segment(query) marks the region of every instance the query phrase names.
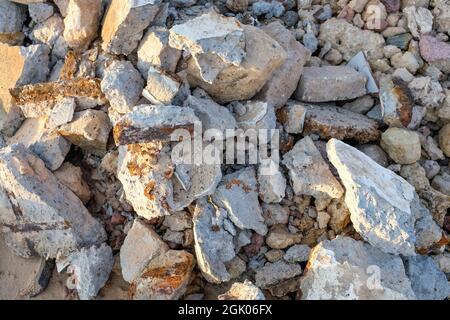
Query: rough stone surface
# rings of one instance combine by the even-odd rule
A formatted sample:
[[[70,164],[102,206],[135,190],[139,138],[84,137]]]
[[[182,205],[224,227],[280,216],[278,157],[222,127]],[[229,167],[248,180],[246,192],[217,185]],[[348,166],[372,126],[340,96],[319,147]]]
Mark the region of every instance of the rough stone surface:
[[[398,300],[415,300],[416,297],[411,287],[411,283],[406,274],[401,258],[393,255],[387,254],[368,244],[348,237],[339,237],[331,241],[327,240],[320,243],[312,250],[305,273],[301,281],[302,299],[307,300],[323,299],[330,300],[387,300],[391,299]]]
[[[308,102],[323,102],[345,100],[356,98],[366,94],[366,85],[367,79],[363,74],[356,71],[353,68],[345,66],[325,66],[323,67],[305,67],[301,76],[299,84],[294,96],[297,100]],[[327,88],[327,90],[323,90],[323,88]]]
[[[404,129],[398,128],[390,128],[382,134],[380,145],[395,162],[399,164],[411,164],[419,160],[421,156],[421,146],[419,136],[416,132]]]
[[[59,254],[64,254],[82,247],[100,243],[106,239],[106,234],[101,225],[91,216],[82,203],[71,191],[58,181],[56,177],[47,169],[42,161],[25,149],[23,145],[19,144],[4,148],[0,152],[0,164],[2,211],[1,224],[7,244],[20,256],[27,257],[38,255],[48,258],[54,258]]]
[[[80,167],[75,166],[69,162],[65,162],[58,170],[54,171],[54,173],[58,180],[68,188],[85,204],[89,201],[92,195],[91,191],[90,191],[89,187],[83,178],[82,171]]]
[[[282,281],[300,275],[302,272],[302,267],[298,264],[291,264],[281,260],[274,263],[267,263],[262,267],[256,270],[255,279],[255,283],[258,287],[262,288],[266,288]]]
[[[265,300],[263,292],[251,282],[246,279],[243,283],[237,282],[233,284],[229,290],[225,293],[219,296],[219,300]]]

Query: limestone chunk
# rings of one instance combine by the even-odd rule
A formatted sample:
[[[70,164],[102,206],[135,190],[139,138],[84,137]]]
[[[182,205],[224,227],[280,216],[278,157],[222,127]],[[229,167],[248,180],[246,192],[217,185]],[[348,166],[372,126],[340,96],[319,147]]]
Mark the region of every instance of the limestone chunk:
[[[7,43],[12,45],[16,45],[20,43],[23,39],[22,29],[26,18],[26,11],[24,7],[10,1],[6,0],[2,0],[0,3],[0,42]]]
[[[339,237],[331,241],[327,240],[320,243],[310,253],[307,270],[301,281],[302,299],[307,300],[325,299],[330,300],[384,300],[388,299],[401,300],[415,300],[416,297],[411,287],[411,283],[406,274],[401,258],[397,256],[385,253],[364,242],[355,240],[349,237]]]
[[[73,193],[79,197],[81,201],[85,204],[89,201],[92,195],[88,185],[83,178],[82,171],[80,167],[75,166],[69,162],[65,162],[59,169],[54,172],[55,176],[57,177],[59,181],[72,191]]]
[[[255,284],[259,287],[263,289],[299,275],[302,273],[302,269],[300,265],[295,263],[293,264],[288,263],[282,260],[272,263],[267,263],[262,267],[256,270],[255,279]]]
[[[301,134],[303,131],[306,114],[306,109],[303,105],[297,104],[293,104],[291,103],[283,108],[277,113],[279,121],[283,123],[285,131],[292,134]]]
[[[107,238],[102,226],[90,214],[79,199],[49,171],[41,160],[27,150],[21,143],[1,149],[0,154],[0,178],[1,208],[0,223],[7,243],[13,250],[17,254],[24,257],[39,255],[48,258],[54,258],[59,254],[65,255],[74,250],[84,247],[101,243]]]
[[[191,278],[192,271],[195,265],[195,260],[192,254],[185,251],[170,250],[152,260],[145,268],[140,276],[131,285],[129,291],[131,299],[136,300],[176,300],[182,297],[186,290]]]
[[[54,107],[51,111],[47,120],[46,124],[46,128],[51,130],[72,121],[76,107],[77,109],[76,103],[74,98],[64,98],[56,103]]]
[[[265,300],[263,292],[251,282],[246,280],[242,283],[238,282],[234,283],[228,291],[217,298],[220,300]]]
[[[89,109],[91,110],[88,110],[75,113],[73,121],[67,124],[60,126],[58,130],[58,133],[74,144],[87,151],[95,154],[102,155],[106,152],[106,147],[111,129],[112,129],[107,114],[102,111]]]
[[[186,90],[186,86],[184,84],[180,79],[165,73],[159,71],[153,67],[149,67],[147,78],[147,85],[142,93],[143,96],[153,104],[160,105],[158,104],[169,105],[182,105],[185,98],[188,94],[188,90]]]
[[[295,93],[295,98],[301,101],[310,102],[321,102],[347,100],[359,97],[366,94],[366,86],[367,78],[362,74],[350,67],[344,66],[325,66],[323,67],[305,67],[299,82],[298,87]],[[327,90],[322,89],[327,88]]]
[[[123,279],[130,283],[139,277],[151,260],[163,254],[169,250],[168,246],[154,230],[154,229],[140,220],[135,219],[132,227],[129,231],[121,248],[120,253],[120,261]]]
[[[392,78],[389,76],[385,76],[380,79],[380,98],[383,121],[390,126],[403,127],[408,127],[412,120],[412,112],[414,104],[414,100],[411,92],[406,83],[400,79],[396,78]]]
[[[224,229],[224,225],[227,218],[225,210],[217,208],[212,204],[208,202],[205,197],[197,201],[193,219],[194,228],[195,250],[198,265],[203,275],[207,281],[214,283],[219,283],[228,281],[232,278],[226,267],[225,263],[229,262],[235,257],[235,253],[233,241],[233,235]]]
[[[330,200],[334,198],[340,199],[344,195],[344,190],[340,184],[332,174],[327,164],[323,159],[319,151],[314,144],[310,137],[305,137],[296,144],[292,150],[284,155],[283,163],[289,170],[289,175],[294,193],[298,195],[309,195],[321,200]]]
[[[99,26],[99,23],[102,6],[102,0],[70,0],[68,4],[64,22],[65,26],[64,33],[64,39],[71,48],[81,51],[86,50],[97,35],[97,30]]]
[[[420,141],[419,136],[416,132],[404,129],[398,128],[390,128],[382,134],[382,136],[380,144],[384,151],[386,151],[390,158],[392,158],[396,163],[401,164],[411,164],[419,160],[421,156],[421,145]]]
[[[106,12],[101,33],[103,42],[102,46],[103,50],[117,55],[121,54],[128,55],[137,47],[143,35],[144,30],[149,26],[156,16],[160,8],[161,0],[112,0]]]
[[[264,223],[264,220],[262,216],[262,210],[259,203],[256,175],[254,169],[249,167],[225,176],[217,188],[212,197],[214,202],[227,210],[228,216],[235,225],[241,229],[251,229],[262,235],[267,234],[267,228]]]

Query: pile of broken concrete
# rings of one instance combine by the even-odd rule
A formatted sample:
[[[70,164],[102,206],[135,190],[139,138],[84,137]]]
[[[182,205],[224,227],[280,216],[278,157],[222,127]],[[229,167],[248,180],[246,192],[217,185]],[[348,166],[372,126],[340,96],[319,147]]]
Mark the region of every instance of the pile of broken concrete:
[[[212,0],[0,0],[0,299],[187,299],[257,300],[272,299],[447,299],[450,295],[450,77],[450,5],[447,1],[411,0]],[[259,156],[258,163],[180,163],[171,156],[178,145],[171,140],[179,128],[189,133],[184,142],[198,139],[197,125],[205,132],[212,129],[227,133],[217,141],[235,141],[237,129],[278,132],[270,138],[272,154],[279,153],[280,162],[270,174],[264,174],[265,157]],[[200,135],[200,145],[210,141]],[[215,150],[223,159],[225,150]]]

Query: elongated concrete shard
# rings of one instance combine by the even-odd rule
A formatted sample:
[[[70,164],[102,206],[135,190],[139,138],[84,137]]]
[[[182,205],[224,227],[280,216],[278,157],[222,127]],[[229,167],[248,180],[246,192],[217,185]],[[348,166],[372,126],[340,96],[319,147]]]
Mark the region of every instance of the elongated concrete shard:
[[[106,234],[101,224],[93,218],[78,198],[66,187],[45,167],[44,162],[29,151],[20,143],[4,148],[0,152],[0,221],[1,229],[5,234],[5,240],[15,253],[23,257],[27,257],[39,255],[48,258],[55,258],[58,253],[65,255],[82,247],[98,244],[106,240]]]
[[[416,223],[425,221],[429,212],[423,211],[413,187],[405,180],[391,171],[386,169],[358,150],[336,139],[328,141],[327,148],[328,158],[336,168],[346,189],[345,202],[351,214],[351,220],[356,231],[369,243],[387,253],[400,254],[407,256],[415,255],[415,248],[417,239],[422,237],[421,229],[416,229]],[[434,222],[428,220],[431,229],[435,227]]]

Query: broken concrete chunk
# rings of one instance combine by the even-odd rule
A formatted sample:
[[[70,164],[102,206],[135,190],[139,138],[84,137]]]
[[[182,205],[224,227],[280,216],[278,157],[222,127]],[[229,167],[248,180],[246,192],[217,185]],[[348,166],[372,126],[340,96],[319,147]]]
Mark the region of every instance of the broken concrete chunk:
[[[420,300],[445,300],[450,294],[450,284],[445,275],[438,267],[435,261],[428,256],[417,255],[413,257],[409,257],[405,259],[405,266],[406,272],[411,282],[416,297]]]
[[[55,44],[62,36],[64,31],[64,22],[62,18],[58,15],[54,15],[45,21],[39,23],[33,28],[32,32],[29,37],[36,43],[42,43],[48,45],[51,49]]]
[[[78,196],[85,205],[90,199],[92,195],[88,185],[83,178],[83,174],[81,168],[73,165],[69,162],[65,162],[59,169],[54,172],[55,175],[61,183],[71,190],[74,194]]]
[[[178,62],[182,56],[182,51],[169,46],[169,30],[163,27],[151,27],[147,32],[141,42],[138,49],[138,61],[137,66],[143,77],[147,79],[148,71],[150,67],[160,68],[170,73],[175,73]]]
[[[185,98],[189,93],[189,91],[185,84],[180,79],[160,71],[152,67],[149,67],[147,78],[147,86],[143,89],[142,95],[153,104],[160,105],[158,104],[169,105],[182,105]]]
[[[65,98],[71,97],[75,99],[77,106],[81,109],[92,108],[96,106],[105,104],[107,100],[101,90],[100,80],[95,78],[74,78],[76,79],[53,82],[33,84],[14,88],[10,90],[16,104],[19,105],[26,118],[34,118],[44,116],[48,116],[57,102]]]
[[[262,267],[256,270],[255,279],[255,284],[259,287],[264,289],[288,279],[290,279],[301,274],[303,270],[299,264],[291,264],[281,260],[278,261],[273,263],[267,263]]]
[[[261,290],[251,282],[248,280],[246,280],[242,283],[238,282],[234,283],[228,291],[217,298],[220,300],[265,300],[265,296]]]
[[[289,209],[278,204],[267,204],[263,203],[262,205],[263,213],[266,225],[270,227],[271,226],[279,224],[287,224],[289,216]]]
[[[74,113],[73,121],[67,124],[60,126],[58,130],[58,133],[74,144],[87,151],[95,154],[102,155],[106,152],[106,147],[111,129],[111,127],[108,115],[102,111],[89,109],[85,111]]]
[[[396,128],[392,127],[385,131],[382,135],[380,145],[387,153],[396,163],[401,164],[410,164],[414,163],[420,159],[421,155],[421,145],[419,136],[417,132],[412,131],[400,128]]]
[[[299,134],[303,132],[304,125],[306,113],[306,109],[303,105],[297,104],[293,104],[294,103],[290,104],[281,109],[277,114],[278,115],[278,119],[284,126],[284,130],[289,133],[294,134]]]
[[[142,38],[144,31],[154,19],[160,9],[161,0],[142,0],[138,1],[132,0],[112,0],[106,12],[101,33],[103,42],[102,46],[103,50],[117,55],[121,54],[128,55],[138,46],[139,42]]]
[[[330,200],[334,198],[338,199],[343,196],[344,190],[340,184],[332,174],[327,163],[323,159],[319,151],[310,137],[305,137],[296,144],[292,150],[284,155],[283,159],[283,163],[289,170],[289,175],[294,193],[298,195],[309,195],[321,200]]]
[[[145,267],[148,265],[151,260],[170,250],[168,246],[154,230],[151,226],[147,225],[138,219],[135,219],[132,227],[129,231],[121,248],[120,253],[120,261],[123,279],[128,282],[131,283],[140,276]]]
[[[222,182],[220,183],[212,197],[214,202],[227,210],[228,216],[235,225],[241,229],[251,229],[264,236],[267,232],[262,215],[262,210],[259,204],[258,195],[257,183],[255,171],[252,167],[249,167],[225,176]]]
[[[23,25],[26,19],[26,10],[24,7],[6,0],[2,0],[0,3],[0,42],[11,44],[12,45],[20,43],[24,37],[22,31]]]
[[[344,59],[348,61],[354,57],[358,52],[363,51],[367,52],[367,56],[370,61],[383,58],[383,54],[382,49],[385,43],[383,36],[374,32],[367,30],[362,30],[343,19],[332,18],[321,24],[320,28],[319,39],[325,43],[327,41],[331,43],[333,48],[338,50],[342,54]]]
[[[286,61],[274,72],[272,76],[257,95],[256,98],[257,99],[267,102],[277,108],[284,106],[287,101],[292,95],[296,89],[305,64],[310,58],[311,52],[295,39],[294,35],[279,22],[277,21],[262,27],[262,30],[279,43],[285,50],[287,54]]]
[[[284,260],[291,263],[308,261],[309,255],[311,251],[311,248],[307,245],[302,244],[298,245],[295,245],[289,248],[286,252],[283,257]]]
[[[95,297],[98,293],[100,289],[104,287],[110,275],[114,262],[112,251],[111,247],[103,243],[100,247],[93,246],[89,248],[83,248],[79,251],[70,254],[67,258],[68,267],[66,272],[70,275],[67,280],[67,284],[68,288],[77,290],[80,300],[89,300]]]
[[[356,231],[369,243],[385,252],[395,254],[401,254],[406,256],[415,254],[416,235],[415,224],[421,213],[417,211],[417,196],[412,186],[406,181],[391,171],[382,167],[360,151],[337,140],[333,139],[328,142],[327,147],[328,158],[336,168],[346,189],[345,201],[351,214],[351,220]]]
[[[127,199],[132,205],[137,214],[148,220],[170,214],[170,210],[175,208],[173,201],[173,192],[172,177],[174,170],[170,155],[163,151],[160,151],[160,147],[150,144],[137,144],[119,147],[118,170],[117,177],[121,181]]]
[[[51,17],[54,13],[54,8],[51,4],[47,3],[29,3],[28,8],[30,16],[34,22],[39,23],[44,21]]]
[[[192,271],[195,265],[195,261],[194,256],[186,251],[169,250],[150,261],[141,274],[130,286],[129,293],[132,300],[177,300],[183,296],[191,279]]]
[[[408,127],[412,120],[412,112],[414,104],[414,100],[411,92],[406,83],[402,80],[398,78],[387,76],[383,76],[380,80],[380,99],[383,121],[390,126],[403,127]]]
[[[205,198],[202,198],[197,201],[193,219],[194,228],[195,250],[198,265],[203,275],[207,281],[214,283],[228,282],[231,278],[225,264],[233,259],[236,255],[234,250],[233,235],[224,229],[224,224],[227,218],[225,210],[216,207]]]
[[[68,4],[64,22],[65,26],[64,33],[64,39],[71,48],[81,51],[86,50],[94,38],[96,38],[97,34],[102,6],[102,0],[70,0]]]
[[[166,216],[163,223],[163,226],[168,227],[170,230],[175,231],[183,231],[187,229],[191,229],[192,227],[192,219],[190,215],[186,212],[185,211],[182,211],[171,214],[170,216]]]
[[[31,153],[22,144],[17,144],[0,150],[0,173],[1,207],[0,224],[5,235],[5,240],[15,253],[24,257],[39,255],[48,258],[55,258],[58,253],[65,255],[82,247],[101,243],[107,238],[102,226],[90,214],[79,199],[67,188],[45,167],[44,162]]]
[[[192,56],[188,62],[188,79],[191,86],[198,86],[204,89],[220,103],[250,99],[258,92],[271,77],[273,73],[286,59],[286,52],[279,44],[263,31],[252,26],[242,25],[234,18],[225,18],[216,13],[208,13],[176,26],[171,29],[169,43],[173,47],[188,51]],[[260,52],[266,53],[262,56]]]
[[[355,240],[349,237],[339,237],[331,241],[327,240],[317,245],[310,254],[307,268],[301,282],[302,299],[307,300],[325,299],[330,300],[375,300],[380,299],[409,300],[415,300],[416,297],[411,287],[411,283],[406,275],[402,261],[400,257],[385,253],[364,242]]]
[[[38,257],[34,257],[26,259],[15,254],[9,249],[4,240],[0,236],[0,254],[2,258],[0,260],[0,286],[2,289],[0,293],[0,299],[5,300],[14,300],[30,298],[39,294],[45,289],[50,279],[54,265],[53,261]]]
[[[53,171],[59,168],[64,161],[70,149],[71,143],[57,133],[45,128],[46,122],[46,118],[31,118],[25,120],[22,125],[12,138],[8,139],[9,144],[21,143],[28,148],[43,160],[48,169]]]
[[[276,128],[276,117],[274,107],[266,102],[258,101],[248,101],[243,105],[243,112],[237,112],[235,116],[237,123],[238,127],[244,130],[249,130],[253,129],[259,131],[257,130],[262,129],[270,130]],[[269,134],[268,140],[273,135]]]
[[[269,232],[266,238],[266,242],[269,247],[273,249],[284,249],[293,245],[300,243],[302,239],[302,234],[294,234],[289,232],[285,226],[274,226]]]
[[[282,172],[278,168],[268,174],[264,170],[261,166],[258,169],[258,177],[259,191],[259,195],[262,201],[266,203],[279,203],[283,199],[285,195],[286,185],[286,180]]]
[[[51,130],[72,121],[76,107],[76,103],[74,98],[64,98],[57,102],[51,111],[47,120],[46,124],[46,128]]]
[[[164,140],[169,141],[172,133],[178,129],[187,129],[192,135],[194,127],[194,123],[199,120],[195,115],[193,110],[189,108],[184,108],[176,106],[163,106],[141,105],[134,108],[132,112],[128,113],[117,122],[114,128],[114,138],[117,145],[122,145],[149,142],[155,140]]]
[[[104,71],[104,76],[101,85],[101,89],[109,101],[111,106],[120,113],[124,114],[130,112],[140,99],[141,93],[144,86],[144,82],[139,72],[136,70],[131,62],[122,60],[118,61],[113,61]]]
[[[367,91],[367,93],[378,93],[379,91],[378,87],[374,78],[373,77],[370,65],[369,64],[364,53],[364,52],[361,51],[355,55],[348,63],[347,66],[354,68],[357,71],[365,75],[367,79],[366,87]]]
[[[235,118],[231,113],[228,108],[222,106],[218,104],[211,99],[205,98],[200,98],[192,96],[188,96],[184,103],[184,106],[193,109],[195,114],[200,120],[202,123],[202,127],[204,131],[211,129],[218,129],[222,134],[226,134],[226,129],[237,129],[237,124]],[[229,138],[227,135],[225,138]]]
[[[378,129],[378,124],[374,121],[365,116],[339,107],[329,106],[310,105],[304,104],[306,110],[306,114],[303,135],[317,134],[323,139],[328,139],[333,138],[341,140],[351,139],[363,144],[373,141],[378,141],[380,137],[380,133]]]
[[[305,67],[301,76],[299,84],[294,96],[297,100],[308,102],[321,102],[345,100],[356,98],[366,94],[366,86],[367,78],[361,73],[350,67],[344,66],[326,66],[322,67]],[[323,90],[323,88],[327,88],[327,90]]]
[[[426,34],[432,32],[433,22],[433,16],[431,12],[426,8],[411,6],[403,8],[403,13],[407,20],[407,24],[410,31],[413,36],[417,38],[422,34]]]

